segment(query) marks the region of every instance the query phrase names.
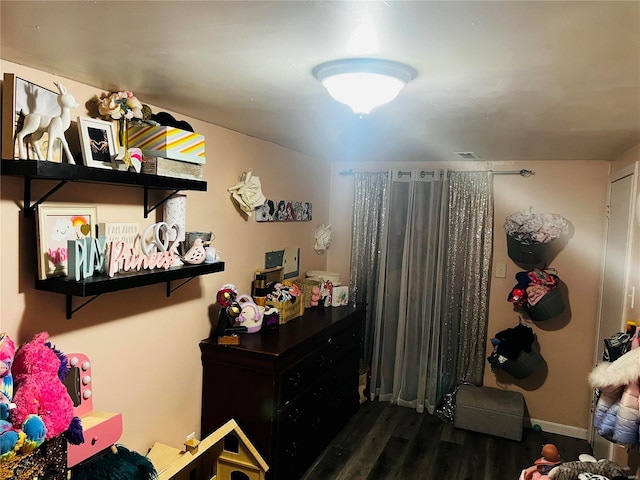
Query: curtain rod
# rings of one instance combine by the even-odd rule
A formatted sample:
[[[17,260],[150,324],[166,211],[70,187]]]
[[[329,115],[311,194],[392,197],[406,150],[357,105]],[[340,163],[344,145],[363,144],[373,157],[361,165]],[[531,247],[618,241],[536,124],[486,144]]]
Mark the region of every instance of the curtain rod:
[[[520,169],[522,170],[504,171],[496,171],[492,170],[478,171],[468,171],[471,172],[490,172],[496,175],[520,175],[526,178],[536,174],[534,171],[526,169]],[[350,169],[348,170],[343,170],[338,173],[343,176],[352,175],[356,173],[386,173],[384,172],[355,172]],[[423,178],[426,176],[433,176],[435,173],[435,171],[429,171],[421,170],[419,175]],[[401,178],[406,175],[411,175],[411,171],[400,171],[396,173]]]

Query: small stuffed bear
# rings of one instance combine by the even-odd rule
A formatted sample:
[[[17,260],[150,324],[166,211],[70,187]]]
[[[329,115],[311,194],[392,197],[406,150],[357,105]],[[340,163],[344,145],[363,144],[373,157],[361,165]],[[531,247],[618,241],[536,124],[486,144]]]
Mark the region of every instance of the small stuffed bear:
[[[82,429],[79,418],[74,417],[73,403],[65,386],[62,381],[70,369],[67,358],[47,342],[48,332],[42,332],[35,335],[31,341],[21,346],[16,353],[12,369],[14,380],[14,402],[17,406],[10,411],[10,419],[15,427],[21,427],[27,437],[27,441],[31,440],[35,448],[44,441],[58,436],[64,433],[70,443],[75,444],[83,443]],[[43,424],[39,428],[33,419],[41,419]]]

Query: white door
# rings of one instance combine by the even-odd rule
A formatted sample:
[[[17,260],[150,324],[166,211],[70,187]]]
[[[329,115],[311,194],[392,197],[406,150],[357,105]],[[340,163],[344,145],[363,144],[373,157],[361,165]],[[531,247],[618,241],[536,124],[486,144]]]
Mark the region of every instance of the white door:
[[[632,288],[629,281],[629,268],[631,253],[633,226],[633,216],[635,212],[636,165],[630,165],[612,176],[609,191],[608,213],[606,243],[604,256],[596,350],[595,364],[601,363],[604,346],[604,339],[618,332],[624,331],[627,310],[634,307],[628,304]],[[595,458],[613,458],[613,444],[601,437],[592,429],[591,436],[591,443]]]

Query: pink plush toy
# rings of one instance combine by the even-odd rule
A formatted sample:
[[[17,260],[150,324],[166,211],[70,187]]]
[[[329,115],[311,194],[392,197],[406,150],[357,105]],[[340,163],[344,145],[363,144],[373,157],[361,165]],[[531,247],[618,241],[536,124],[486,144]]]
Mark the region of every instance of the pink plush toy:
[[[313,286],[311,290],[311,293],[310,306],[318,306],[320,298],[320,288],[317,286]]]
[[[65,386],[62,381],[69,371],[68,359],[46,341],[48,337],[48,332],[42,332],[35,335],[33,340],[23,345],[17,350],[12,368],[12,372],[14,379],[14,395],[13,402],[17,406],[10,411],[10,418],[14,426],[21,426],[34,416],[40,417],[45,426],[44,439],[48,440],[64,433],[70,443],[75,444],[83,443],[82,429],[79,419],[74,416],[72,401]]]

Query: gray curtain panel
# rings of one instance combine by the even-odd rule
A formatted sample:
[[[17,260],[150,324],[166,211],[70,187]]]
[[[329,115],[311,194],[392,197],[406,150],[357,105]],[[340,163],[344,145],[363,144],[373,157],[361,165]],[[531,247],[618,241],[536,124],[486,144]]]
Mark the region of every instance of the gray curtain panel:
[[[386,184],[379,174],[374,187],[371,177],[356,176],[351,285],[368,303],[369,309],[364,341],[365,360],[371,364],[371,397],[433,412],[444,395],[461,381],[481,383],[484,365],[493,214],[490,173],[486,172],[412,172],[388,172]]]

